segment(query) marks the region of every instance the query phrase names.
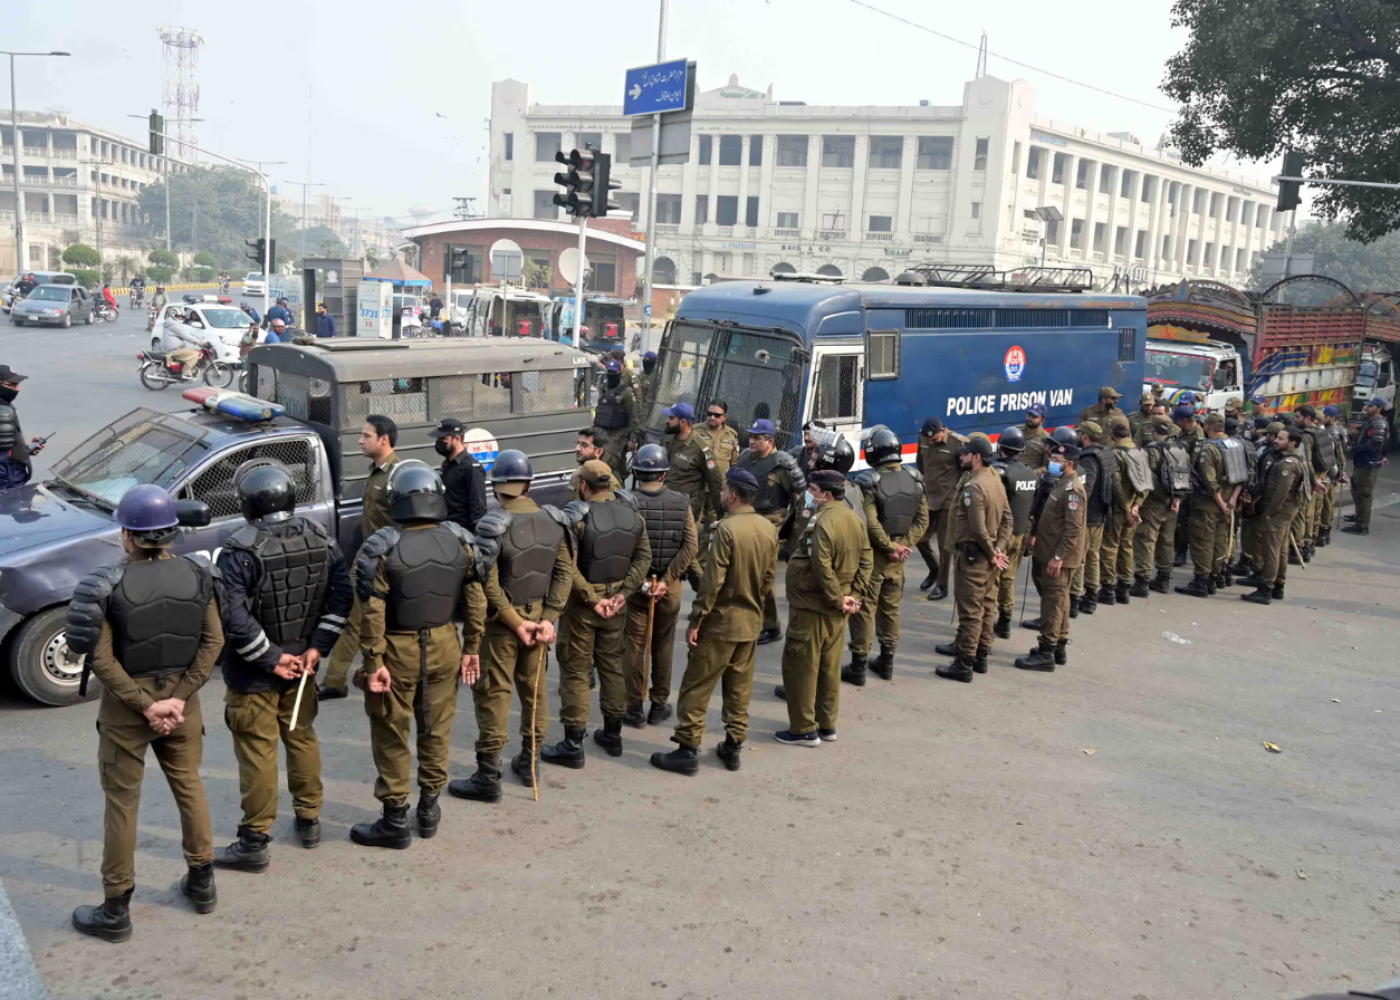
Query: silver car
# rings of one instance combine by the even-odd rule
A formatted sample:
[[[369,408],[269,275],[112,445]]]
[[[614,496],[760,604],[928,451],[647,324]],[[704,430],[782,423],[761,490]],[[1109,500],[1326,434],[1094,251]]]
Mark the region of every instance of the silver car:
[[[11,310],[11,323],[17,327],[32,323],[39,325],[52,325],[68,328],[80,320],[91,326],[95,318],[95,301],[82,286],[72,285],[49,284],[36,287],[29,296],[14,304]]]

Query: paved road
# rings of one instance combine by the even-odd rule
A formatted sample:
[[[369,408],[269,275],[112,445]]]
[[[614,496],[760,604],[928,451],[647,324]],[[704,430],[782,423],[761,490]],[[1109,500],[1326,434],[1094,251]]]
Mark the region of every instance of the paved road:
[[[375,814],[366,726],[360,699],[326,705],[319,725],[326,762],[325,844],[313,854],[292,846],[290,805],[284,793],[272,871],[262,876],[221,875],[218,913],[196,918],[178,896],[179,830],[168,793],[154,766],[148,771],[132,943],[121,948],[78,937],[67,926],[72,907],[99,898],[100,816],[91,705],[55,711],[0,697],[0,875],[55,998],[167,998],[200,998],[421,996],[718,998],[787,996],[1191,1000],[1222,997],[1281,998],[1372,987],[1395,975],[1400,811],[1394,794],[1400,504],[1381,510],[1368,540],[1343,536],[1309,568],[1292,572],[1287,603],[1260,610],[1227,595],[1207,601],[1161,596],[1076,621],[1070,665],[1051,675],[1023,675],[1009,661],[1034,643],[1030,631],[997,645],[990,674],[968,687],[934,679],[932,645],[949,636],[949,604],[920,601],[911,576],[897,680],[844,692],[841,740],[806,754],[772,742],[786,715],[771,694],[781,650],[761,649],[751,745],[738,775],[717,766],[710,734],[700,776],[689,780],[651,770],[646,755],[668,747],[669,731],[626,732],[622,759],[591,753],[584,771],[547,770],[540,804],[515,784],[497,807],[446,800],[441,835],[404,852],[373,853],[350,845],[346,828]],[[63,334],[6,331],[9,363],[35,374],[22,399],[25,428],[82,431],[136,403],[176,405],[135,383],[136,330],[106,327]],[[220,839],[234,836],[238,778],[215,681],[204,693],[209,730],[204,772]],[[454,777],[469,774],[475,725],[465,700],[454,731]],[[74,360],[61,390],[37,352],[53,342]],[[1388,470],[1382,493],[1400,494],[1400,477]]]

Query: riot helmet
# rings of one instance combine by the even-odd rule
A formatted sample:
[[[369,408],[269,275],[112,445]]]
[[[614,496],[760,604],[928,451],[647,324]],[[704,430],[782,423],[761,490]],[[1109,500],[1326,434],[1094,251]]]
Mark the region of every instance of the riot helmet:
[[[294,514],[296,501],[296,486],[288,470],[282,464],[270,459],[261,459],[244,463],[235,473],[233,482],[238,496],[243,517],[251,524],[266,524],[288,519]]]
[[[1023,451],[1025,446],[1025,439],[1023,429],[1015,425],[1005,428],[999,437],[998,448],[1008,457],[1013,457]]]
[[[872,429],[866,448],[867,461],[872,467],[889,462],[902,460],[902,446],[899,436],[887,427],[882,426]]]
[[[133,487],[126,492],[119,503],[116,514],[117,522],[131,534],[134,543],[143,548],[162,548],[173,543],[177,533],[179,522],[173,498],[166,490],[153,484],[142,484]]]
[[[669,455],[661,444],[651,443],[643,446],[637,450],[631,466],[634,473],[662,473],[668,471],[670,467]]]
[[[815,428],[812,433],[817,449],[813,468],[834,470],[845,474],[849,473],[855,462],[855,451],[846,437],[838,432],[823,428]]]
[[[418,460],[405,460],[396,464],[390,473],[388,483],[391,516],[397,522],[402,523],[414,521],[442,521],[448,516],[444,486],[437,472]]]
[[[1073,445],[1078,446],[1078,434],[1071,426],[1059,426],[1051,434],[1052,439],[1056,442],[1063,445]]]
[[[531,482],[533,478],[533,470],[529,459],[521,450],[509,449],[499,453],[492,464],[490,472],[490,481],[494,484],[514,482]]]

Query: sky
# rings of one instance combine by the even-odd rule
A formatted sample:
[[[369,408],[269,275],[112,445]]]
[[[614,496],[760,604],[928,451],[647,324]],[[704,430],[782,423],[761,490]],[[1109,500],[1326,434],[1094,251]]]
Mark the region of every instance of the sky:
[[[624,70],[656,61],[659,0],[531,0],[521,3],[479,0],[315,3],[304,0],[215,5],[171,0],[129,0],[118,5],[72,0],[57,17],[51,0],[8,0],[4,49],[68,50],[69,59],[22,59],[16,66],[21,110],[61,110],[86,123],[139,137],[145,125],[130,118],[160,106],[165,68],[158,30],[165,26],[193,28],[205,38],[199,53],[199,144],[233,158],[288,161],[268,169],[285,194],[301,190],[289,181],[314,180],[363,217],[388,215],[408,222],[410,210],[446,213],[454,196],[485,197],[487,124],[491,82],[509,77],[532,84],[534,100],[549,104],[621,104]],[[667,57],[696,60],[701,90],[720,86],[735,72],[743,85],[813,104],[957,104],[976,67],[976,51],[891,19],[854,0],[671,0]],[[1078,0],[1054,5],[1035,0],[950,3],[942,0],[868,0],[869,4],[974,45],[987,30],[992,76],[1032,81],[1040,113],[1099,132],[1130,131],[1152,147],[1171,121],[1170,103],[1159,88],[1166,59],[1183,45],[1186,33],[1170,26],[1170,0]],[[1060,74],[1112,93],[1103,93],[1048,75]],[[605,24],[589,24],[591,11],[606,11]],[[1014,65],[1001,55],[1049,72]]]

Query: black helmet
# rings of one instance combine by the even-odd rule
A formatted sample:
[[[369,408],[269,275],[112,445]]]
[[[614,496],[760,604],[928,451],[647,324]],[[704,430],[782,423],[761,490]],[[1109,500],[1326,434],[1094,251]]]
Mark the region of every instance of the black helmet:
[[[396,522],[423,521],[442,521],[448,516],[444,486],[437,472],[418,460],[404,460],[395,465],[389,475],[388,486],[391,516]]]
[[[844,435],[828,429],[818,428],[813,433],[817,449],[814,468],[839,471],[843,474],[848,474],[855,461],[855,451]]]
[[[660,473],[668,471],[670,467],[669,456],[664,446],[654,443],[644,445],[638,449],[634,456],[631,468],[634,473]]]
[[[867,462],[873,467],[887,462],[902,460],[902,446],[899,436],[887,427],[877,427],[870,435],[866,447]]]
[[[1054,430],[1051,435],[1052,439],[1059,444],[1072,445],[1078,446],[1078,433],[1071,427],[1062,425]]]
[[[249,523],[271,523],[288,519],[294,514],[296,503],[296,485],[287,468],[280,463],[270,459],[259,459],[244,463],[235,473],[234,483],[239,499],[242,514]]]
[[[499,453],[493,463],[490,472],[491,483],[520,482],[532,482],[533,472],[529,458],[522,451],[511,449]]]
[[[1025,448],[1025,440],[1024,433],[1021,427],[1013,425],[1005,429],[999,437],[998,446],[1001,451],[1011,455],[1019,454]]]

